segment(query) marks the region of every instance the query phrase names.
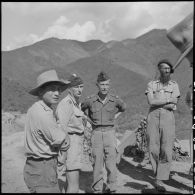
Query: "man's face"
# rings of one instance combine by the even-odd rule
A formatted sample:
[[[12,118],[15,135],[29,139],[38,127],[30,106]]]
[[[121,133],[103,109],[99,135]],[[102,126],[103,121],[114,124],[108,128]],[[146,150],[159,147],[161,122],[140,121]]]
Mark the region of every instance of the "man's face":
[[[100,93],[105,95],[108,94],[110,87],[110,80],[105,80],[107,81],[104,81],[97,83],[98,88]]]
[[[71,88],[71,91],[74,97],[78,98],[82,95],[83,87],[84,89],[84,84],[80,84],[80,85],[75,86]]]
[[[58,103],[60,95],[62,91],[62,87],[58,84],[50,84],[46,86],[45,86],[41,92],[40,93],[43,101],[48,105],[50,105]]]
[[[170,73],[171,69],[169,65],[165,63],[161,63],[163,64],[160,64],[159,68],[160,74],[162,77],[166,78],[170,76]]]

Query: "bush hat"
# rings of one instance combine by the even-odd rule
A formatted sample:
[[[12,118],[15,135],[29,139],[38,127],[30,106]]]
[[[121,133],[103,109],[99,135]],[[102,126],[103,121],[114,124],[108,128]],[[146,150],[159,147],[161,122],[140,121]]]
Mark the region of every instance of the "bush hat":
[[[46,71],[40,74],[37,78],[37,86],[29,91],[30,94],[36,96],[38,96],[39,93],[38,93],[41,88],[46,85],[53,83],[55,83],[61,85],[63,90],[65,90],[65,85],[66,87],[69,83],[69,81],[61,79],[59,79],[55,70],[49,70],[47,71]]]

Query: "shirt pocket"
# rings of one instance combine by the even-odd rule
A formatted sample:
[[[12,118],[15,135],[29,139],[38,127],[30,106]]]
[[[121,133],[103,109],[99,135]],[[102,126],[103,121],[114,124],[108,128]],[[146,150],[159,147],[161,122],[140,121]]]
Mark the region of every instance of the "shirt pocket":
[[[164,89],[165,94],[167,98],[168,98],[172,97],[173,89],[172,87],[167,87],[169,88]]]
[[[107,105],[105,109],[106,111],[106,117],[109,121],[113,121],[115,116],[116,110],[115,104],[113,103],[111,103]]]
[[[96,121],[96,120],[100,120],[100,116],[101,108],[100,106],[94,104],[93,106],[92,104],[91,111],[91,115],[92,119]]]
[[[83,115],[84,115],[82,111],[76,108],[75,107],[74,112],[72,123],[74,124],[71,124],[75,127],[73,128],[79,128],[80,129],[81,128],[82,130],[83,122]]]

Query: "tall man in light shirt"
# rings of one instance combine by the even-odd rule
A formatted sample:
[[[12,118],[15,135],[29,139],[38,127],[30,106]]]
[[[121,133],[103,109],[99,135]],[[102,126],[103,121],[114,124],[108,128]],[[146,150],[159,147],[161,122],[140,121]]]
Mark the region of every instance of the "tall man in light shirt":
[[[60,93],[66,88],[66,82],[59,79],[55,70],[49,70],[39,75],[37,79],[37,86],[29,92],[32,95],[36,96],[40,99],[32,105],[28,110],[25,125],[25,148],[26,162],[24,168],[24,180],[31,193],[60,193],[57,176],[57,156],[60,148],[65,151],[67,150],[66,135],[63,130],[59,127],[53,114],[52,105],[58,103]]]
[[[149,149],[150,160],[152,165],[156,180],[155,182],[155,186],[158,191],[165,191],[166,189],[164,185],[163,181],[169,180],[170,170],[172,159],[172,152],[173,144],[175,136],[175,120],[173,111],[176,110],[176,105],[180,96],[179,88],[177,82],[171,80],[170,75],[173,71],[172,64],[168,60],[164,59],[158,63],[158,69],[160,73],[160,77],[157,79],[149,82],[145,93],[147,96],[148,102],[150,106],[149,112],[147,118],[147,134]]]

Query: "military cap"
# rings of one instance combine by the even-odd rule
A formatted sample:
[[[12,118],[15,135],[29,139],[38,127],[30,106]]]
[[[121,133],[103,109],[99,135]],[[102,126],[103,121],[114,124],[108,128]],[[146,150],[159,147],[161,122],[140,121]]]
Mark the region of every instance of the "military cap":
[[[170,69],[171,69],[170,73],[173,73],[174,71],[173,66],[169,60],[167,59],[163,59],[159,61],[157,67],[158,65],[158,69],[159,68],[161,64],[165,63],[165,64],[169,65]]]
[[[69,87],[72,87],[77,86],[81,84],[83,84],[83,79],[82,81],[81,77],[77,76],[76,74],[72,74],[68,80],[70,82]]]
[[[101,71],[98,75],[97,80],[98,84],[100,82],[109,80],[111,78],[103,71]]]

